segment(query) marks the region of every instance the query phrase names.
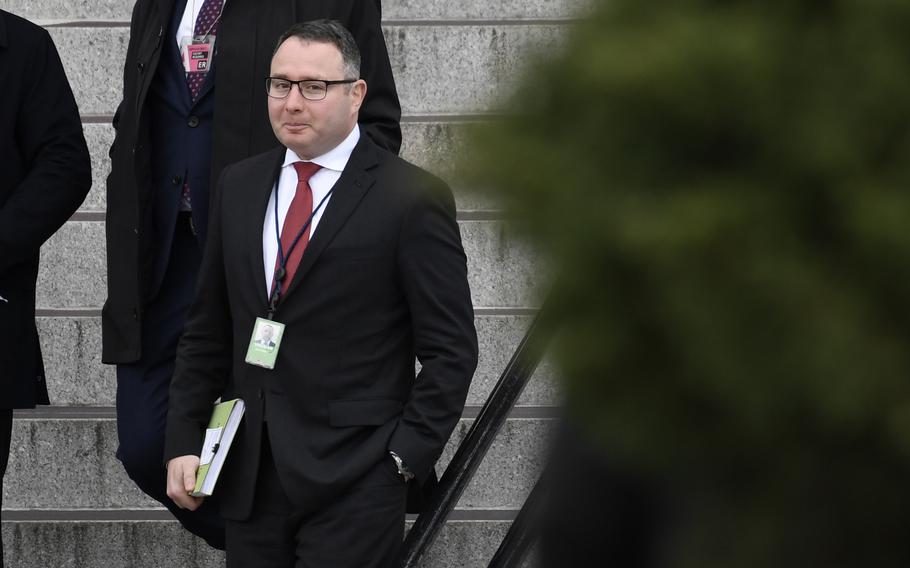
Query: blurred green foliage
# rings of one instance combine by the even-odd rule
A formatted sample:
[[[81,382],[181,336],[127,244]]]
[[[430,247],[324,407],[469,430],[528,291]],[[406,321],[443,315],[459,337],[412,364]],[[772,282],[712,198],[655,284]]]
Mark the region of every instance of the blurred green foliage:
[[[652,1],[608,0],[571,31],[566,50],[534,65],[506,106],[516,112],[473,133],[471,182],[495,189],[525,235],[541,249],[561,278],[553,297],[565,321],[553,350],[571,407],[610,450],[649,475],[659,475],[686,503],[687,520],[668,550],[668,566],[704,567],[799,566],[910,566],[910,110],[910,2],[875,0]]]

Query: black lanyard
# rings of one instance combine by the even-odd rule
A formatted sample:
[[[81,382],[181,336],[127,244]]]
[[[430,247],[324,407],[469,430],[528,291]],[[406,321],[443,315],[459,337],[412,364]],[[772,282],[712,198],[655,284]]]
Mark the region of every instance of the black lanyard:
[[[274,185],[274,213],[277,245],[278,265],[273,275],[273,288],[268,307],[268,319],[272,319],[281,295],[282,284],[287,275],[286,267],[287,261],[298,243],[311,224],[315,216],[326,202],[334,190],[334,185],[322,199],[314,209],[289,246],[286,255],[282,247],[279,223],[278,202],[280,171]]]

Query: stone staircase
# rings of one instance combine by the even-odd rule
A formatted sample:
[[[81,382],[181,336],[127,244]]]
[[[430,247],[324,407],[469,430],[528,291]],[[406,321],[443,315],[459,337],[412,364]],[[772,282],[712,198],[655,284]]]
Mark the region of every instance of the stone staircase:
[[[95,185],[83,206],[43,250],[38,293],[38,323],[46,359],[52,407],[16,412],[10,463],[3,489],[2,527],[7,567],[137,568],[154,567],[193,568],[223,565],[223,556],[180,528],[167,512],[132,486],[114,455],[117,442],[114,410],[115,384],[113,368],[101,365],[100,310],[105,297],[104,182],[109,170],[107,150],[114,136],[109,123],[120,97],[121,63],[115,55],[125,53],[132,0],[0,0],[0,7],[46,26],[55,40],[78,101],[92,157]],[[565,36],[567,22],[583,8],[581,0],[462,0],[385,0],[384,29],[403,108],[404,157],[454,182],[453,156],[466,152],[465,129],[472,123],[489,119],[527,60],[525,47],[556,50]],[[423,565],[430,567],[480,567],[486,565],[538,476],[548,435],[553,425],[557,399],[551,369],[541,366]],[[467,255],[481,354],[465,413],[445,453],[438,471],[447,463],[528,326],[538,303],[532,289],[540,277],[540,268],[527,249],[509,238],[493,201],[455,184],[458,215]]]

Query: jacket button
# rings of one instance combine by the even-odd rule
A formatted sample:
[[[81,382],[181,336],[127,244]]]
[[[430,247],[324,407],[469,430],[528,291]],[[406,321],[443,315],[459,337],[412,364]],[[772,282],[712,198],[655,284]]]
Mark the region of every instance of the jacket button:
[[[261,389],[259,389],[257,393],[257,397],[260,399],[264,398],[263,397],[263,390]]]
[[[176,185],[181,185],[182,179],[180,175],[175,175],[172,180],[173,184]]]
[[[139,315],[138,313],[138,309],[134,309],[132,313],[132,316],[134,320],[138,320]]]
[[[145,67],[144,63],[140,63],[142,62],[138,63],[137,67],[140,74],[144,72],[144,67]]]
[[[194,128],[198,126],[199,125],[199,121],[198,117],[194,115],[195,116],[190,116],[188,120],[187,119],[187,124],[190,128]]]

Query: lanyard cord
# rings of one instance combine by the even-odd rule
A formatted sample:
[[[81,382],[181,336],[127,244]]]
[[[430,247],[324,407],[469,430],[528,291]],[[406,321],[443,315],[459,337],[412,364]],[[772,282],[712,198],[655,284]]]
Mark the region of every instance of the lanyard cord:
[[[274,212],[276,241],[277,239],[278,266],[275,270],[273,276],[273,291],[270,297],[268,319],[272,319],[281,295],[282,284],[287,275],[286,270],[287,260],[292,254],[294,249],[304,234],[310,226],[314,218],[331,195],[334,190],[334,185],[320,201],[301,228],[289,246],[286,255],[282,248],[279,221],[278,203],[279,183],[279,179],[276,179],[274,190]]]

